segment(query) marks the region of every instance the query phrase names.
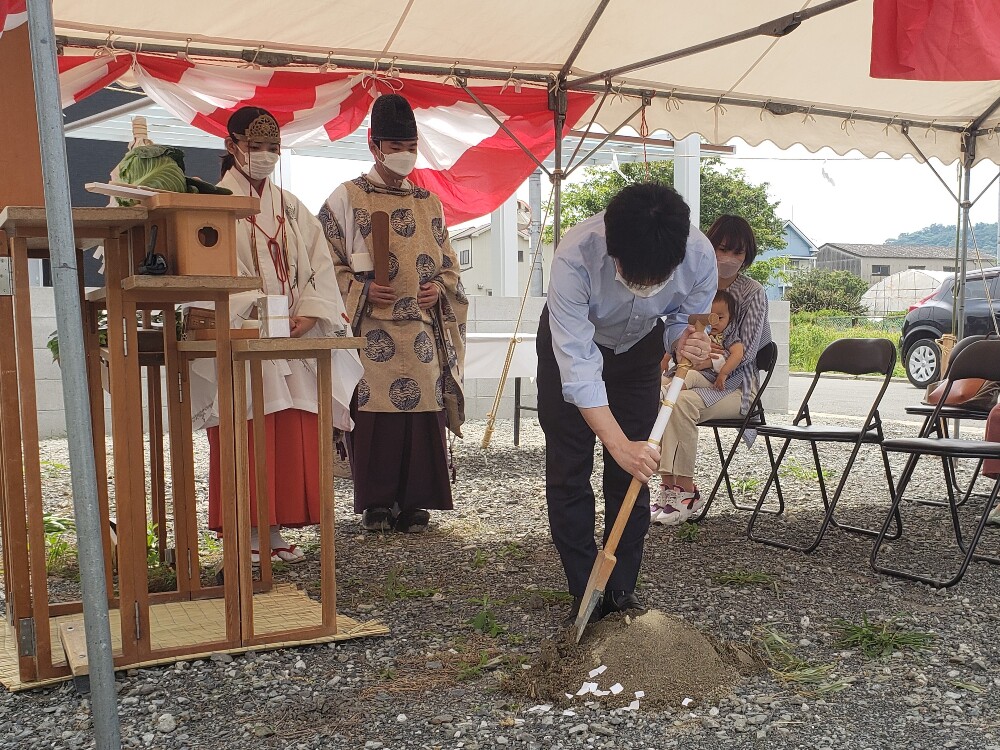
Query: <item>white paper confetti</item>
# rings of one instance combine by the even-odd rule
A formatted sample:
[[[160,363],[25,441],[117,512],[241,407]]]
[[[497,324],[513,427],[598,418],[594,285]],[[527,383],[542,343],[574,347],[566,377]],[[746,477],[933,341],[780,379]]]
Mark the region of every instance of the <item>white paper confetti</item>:
[[[603,665],[591,670],[589,673],[589,677],[592,678],[599,676],[605,672],[607,668],[605,665]]]
[[[592,682],[584,682],[581,688],[577,691],[576,695],[580,696],[589,694],[596,690],[599,684]]]
[[[619,683],[615,683],[615,684],[611,686],[610,691],[613,695],[617,695],[624,690],[623,686]]]
[[[576,713],[571,710],[567,709],[562,712],[563,717],[564,716],[576,716]]]
[[[682,702],[682,706],[686,707],[690,705],[694,702],[693,699],[689,698],[685,698]]]
[[[552,706],[551,704],[541,704],[531,707],[533,708],[528,709],[528,713],[546,713],[551,710]]]
[[[633,700],[625,710],[633,711],[638,710],[639,706],[639,701],[637,700]]]
[[[565,695],[567,699],[571,699],[574,697],[573,694],[569,693],[565,693]]]
[[[598,689],[593,691],[593,695],[600,697],[606,696],[610,694],[609,691],[601,690]]]
[[[646,696],[645,695],[644,691],[639,690],[641,691],[636,691],[634,695],[638,699],[644,698]]]

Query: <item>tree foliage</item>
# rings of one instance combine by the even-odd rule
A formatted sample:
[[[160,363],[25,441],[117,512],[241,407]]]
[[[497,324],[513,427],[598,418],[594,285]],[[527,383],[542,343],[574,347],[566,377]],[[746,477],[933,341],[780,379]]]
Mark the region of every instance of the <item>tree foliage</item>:
[[[939,247],[955,247],[956,241],[957,225],[932,224],[914,232],[902,233],[896,237],[886,240],[886,244],[892,244]],[[995,245],[997,234],[997,223],[976,223],[973,228],[974,233],[980,247]],[[970,247],[975,247],[970,236]]]
[[[776,203],[769,201],[767,191],[768,183],[752,184],[741,169],[724,170],[719,158],[702,159],[700,169],[701,189],[700,225],[705,232],[721,214],[735,214],[744,217],[753,229],[760,249],[782,249],[787,244],[783,236],[783,222],[775,213]],[[617,169],[610,167],[586,167],[584,181],[567,185],[563,192],[561,226],[563,232],[579,222],[605,209],[614,195],[628,184],[647,181],[646,166],[642,163],[624,163]],[[649,163],[649,180],[673,186],[674,166],[672,161]],[[551,243],[552,229],[546,228],[546,241]]]
[[[818,269],[796,273],[794,283],[786,293],[786,300],[790,303],[791,313],[831,310],[839,311],[849,315],[864,315],[866,311],[859,303],[861,297],[869,288],[867,282],[847,271],[834,271]]]
[[[789,276],[788,272],[784,269],[785,258],[781,257],[772,257],[774,258],[761,259],[755,260],[750,266],[745,269],[744,273],[766,287],[772,280],[779,281],[787,280]]]

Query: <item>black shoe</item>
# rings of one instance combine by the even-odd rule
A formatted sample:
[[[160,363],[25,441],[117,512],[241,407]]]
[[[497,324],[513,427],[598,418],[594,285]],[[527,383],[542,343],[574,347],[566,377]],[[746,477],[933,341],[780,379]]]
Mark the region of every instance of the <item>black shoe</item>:
[[[633,616],[638,616],[646,613],[647,610],[642,606],[634,592],[626,591],[613,591],[609,590],[605,594],[601,603],[602,617],[617,612],[626,612]]]
[[[390,531],[393,527],[393,518],[390,508],[368,508],[363,512],[362,519],[362,528],[367,531],[377,532],[384,531]]]
[[[574,625],[578,616],[583,603],[582,597],[574,596],[569,613],[562,621],[563,627],[570,627]],[[600,601],[591,614],[589,622],[591,623],[599,621],[603,615],[603,613]]]
[[[428,511],[421,509],[408,509],[400,512],[396,518],[394,524],[394,529],[399,532],[410,533],[421,533],[427,529],[429,522],[430,516]]]

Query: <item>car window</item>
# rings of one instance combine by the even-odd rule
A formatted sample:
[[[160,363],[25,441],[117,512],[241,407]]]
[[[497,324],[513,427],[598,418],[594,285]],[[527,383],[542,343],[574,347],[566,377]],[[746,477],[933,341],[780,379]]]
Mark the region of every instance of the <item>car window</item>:
[[[965,294],[966,300],[986,300],[986,290],[984,280],[980,278],[978,279],[966,279],[966,290]],[[991,295],[993,291],[991,287]]]

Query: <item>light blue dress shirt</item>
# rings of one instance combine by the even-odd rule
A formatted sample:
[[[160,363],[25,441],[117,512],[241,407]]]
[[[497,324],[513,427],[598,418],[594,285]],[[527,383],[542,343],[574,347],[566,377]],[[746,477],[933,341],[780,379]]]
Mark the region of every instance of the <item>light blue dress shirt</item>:
[[[700,230],[692,226],[687,243],[685,258],[665,287],[649,298],[637,297],[617,280],[614,260],[607,253],[604,216],[603,211],[573,227],[560,242],[552,263],[547,302],[555,357],[559,368],[564,399],[581,408],[608,406],[607,392],[602,377],[603,359],[597,345],[612,349],[617,355],[627,351],[650,332],[659,317],[665,320],[664,343],[667,352],[685,330],[689,314],[709,313],[717,288],[718,276],[715,252],[710,242]]]

